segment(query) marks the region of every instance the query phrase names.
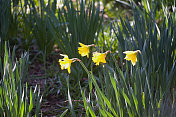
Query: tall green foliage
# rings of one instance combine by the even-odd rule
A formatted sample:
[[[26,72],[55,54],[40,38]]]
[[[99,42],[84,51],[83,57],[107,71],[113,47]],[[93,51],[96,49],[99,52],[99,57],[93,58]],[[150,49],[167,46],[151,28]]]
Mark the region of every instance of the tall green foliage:
[[[83,0],[73,2],[70,0],[65,0],[64,3],[63,7],[59,9],[58,10],[55,15],[55,12],[48,12],[48,16],[53,27],[51,32],[52,32],[56,42],[58,46],[62,53],[66,54],[71,58],[76,57],[80,57],[79,53],[78,52],[79,42],[80,42],[87,45],[92,44],[95,42],[99,42],[97,40],[102,23],[103,17],[102,18],[103,14],[100,10],[100,5],[98,4],[96,8],[95,3],[95,1],[94,1],[87,3]],[[71,68],[72,72],[71,74],[72,80],[72,84],[70,87],[73,85],[74,88],[69,88],[77,91],[79,88],[79,84],[78,84],[82,77],[86,75],[86,74],[80,65],[81,64],[74,63]],[[87,67],[88,66],[90,65],[90,59],[83,58],[82,60],[85,61]]]
[[[11,1],[9,0],[0,0],[0,12],[1,10],[0,15],[0,38],[2,41],[6,40],[6,35],[7,35],[10,23],[10,19],[11,7]]]
[[[104,117],[128,116],[133,117],[139,116],[140,117],[151,116],[155,117],[160,116],[166,116],[166,112],[170,112],[168,116],[173,116],[173,108],[168,109],[165,105],[169,105],[167,101],[170,97],[168,95],[173,87],[173,81],[175,82],[176,67],[175,65],[176,59],[175,61],[176,56],[175,52],[176,48],[176,29],[171,15],[169,19],[164,19],[162,26],[158,28],[154,20],[149,20],[149,22],[146,21],[143,16],[138,10],[134,8],[134,22],[132,26],[129,22],[128,18],[125,20],[120,19],[122,27],[120,27],[118,22],[113,24],[113,29],[116,35],[116,39],[118,44],[118,53],[120,57],[121,64],[117,64],[117,60],[115,58],[116,53],[111,55],[109,64],[99,70],[99,74],[97,75],[87,69],[85,65],[81,62],[80,62],[84,69],[87,73],[89,78],[89,98],[86,98],[86,94],[82,89],[82,93],[86,115],[89,116],[89,114],[94,117],[96,115]],[[130,62],[124,62],[124,56],[123,52],[129,50],[141,50],[141,55],[138,55],[138,61],[136,66],[132,66]],[[95,86],[95,97],[93,94],[93,86]],[[175,102],[173,97],[172,108]]]
[[[25,86],[24,81],[27,76],[28,64],[28,60],[29,56],[28,53],[23,53],[17,62],[17,58],[15,56],[15,50],[14,50],[11,55],[10,50],[8,53],[8,48],[5,43],[4,50],[5,50],[3,54],[1,52],[0,65],[1,74],[0,85],[0,116],[17,117],[31,116],[33,112],[35,116],[38,116],[39,114],[40,105],[41,101],[40,90],[37,89],[37,85],[33,91],[32,87],[30,87],[30,91],[28,92],[27,82]],[[34,109],[35,107],[35,111]]]
[[[166,77],[164,78],[157,78],[159,81],[159,83],[167,83],[163,81],[167,81],[172,82],[172,79],[167,79],[169,78],[164,76],[171,72],[171,73],[175,73],[175,71],[173,71],[175,67],[175,63],[176,37],[176,30],[174,22],[173,24],[173,19],[170,15],[170,17],[167,22],[165,18],[162,26],[158,28],[155,22],[156,21],[150,20],[149,24],[148,22],[147,24],[145,20],[139,13],[139,12],[134,9],[134,26],[131,26],[128,20],[124,21],[121,19],[122,28],[119,27],[118,22],[117,25],[117,29],[114,23],[114,28],[113,28],[117,38],[118,42],[118,46],[119,54],[121,59],[121,63],[123,62],[124,54],[123,56],[123,51],[130,50],[135,50],[140,49],[142,52],[143,57],[139,58],[139,62],[140,66],[145,66],[149,69],[155,71],[160,72],[161,77]],[[163,86],[167,85],[161,84],[159,85]]]
[[[7,40],[7,36],[9,28],[10,22],[11,5],[11,1],[9,0],[0,0],[0,12],[1,10],[0,15],[0,43],[1,43],[0,47],[4,46],[1,44],[5,43],[5,40]],[[0,48],[0,53],[2,53],[2,52],[4,48]]]
[[[163,93],[161,89],[156,89],[156,86],[152,85],[149,84],[148,76],[154,78],[157,73],[152,73],[152,74],[145,72],[146,68],[141,68],[135,69],[129,74],[127,70],[123,73],[117,64],[114,56],[112,56],[113,60],[115,60],[115,67],[113,68],[107,65],[103,68],[104,70],[100,72],[104,74],[100,76],[99,75],[98,79],[104,81],[102,82],[98,82],[97,77],[93,75],[93,73],[88,70],[82,62],[81,63],[81,64],[86,71],[88,75],[90,80],[89,81],[89,94],[86,98],[87,91],[82,89],[82,93],[84,105],[86,112],[86,116],[92,115],[90,116],[94,117],[96,116],[107,117],[127,117],[146,117],[150,116],[154,117],[163,116],[173,116],[175,112],[176,113],[173,109],[175,108],[174,94],[173,97],[173,102],[169,95],[168,97],[167,95],[163,96],[164,92]],[[95,87],[95,91],[93,90],[93,86]],[[172,108],[168,108],[169,105]],[[167,102],[171,102],[171,104],[169,103]],[[166,77],[170,77],[170,74],[169,76]],[[98,84],[100,83],[101,85]]]
[[[96,38],[98,36],[102,21],[102,16],[103,15],[99,16],[101,14],[99,4],[96,9],[95,7],[95,3],[94,1],[89,3],[87,6],[86,1],[81,0],[80,2],[75,5],[73,5],[73,2],[68,0],[67,0],[64,2],[64,6],[63,8],[58,10],[57,15],[57,16],[53,13],[51,13],[49,14],[51,23],[52,23],[53,27],[53,34],[55,37],[57,43],[62,52],[68,55],[70,56],[68,57],[77,57],[78,55],[77,49],[78,45],[78,41],[79,42],[89,45],[87,44],[92,44]]]
[[[11,39],[10,43],[17,44],[21,47],[21,48],[26,50],[30,48],[32,44],[35,44],[38,48],[38,50],[44,54],[48,54],[52,51],[54,43],[54,40],[51,38],[53,37],[50,30],[50,23],[46,14],[46,9],[49,10],[53,9],[52,10],[54,11],[54,6],[56,6],[56,2],[52,2],[52,6],[50,9],[50,1],[48,1],[48,5],[44,0],[36,1],[38,0],[12,0],[14,1],[8,0],[1,0],[0,3],[0,11],[1,9],[0,18],[0,36],[2,41],[8,40]]]
[[[33,24],[33,29],[34,27],[33,33],[35,40],[36,38],[37,45],[40,51],[42,51],[43,54],[47,54],[51,53],[52,50],[54,45],[54,40],[53,36],[51,32],[51,25],[49,21],[48,16],[46,14],[46,10],[52,10],[50,9],[49,9],[49,5],[45,5],[47,4],[43,1],[45,0],[40,0],[38,6],[35,5],[33,1],[31,1],[32,3],[32,8],[35,8],[29,12],[32,12],[33,18],[33,22],[34,20],[35,24]],[[57,4],[55,3],[54,3],[55,5]]]

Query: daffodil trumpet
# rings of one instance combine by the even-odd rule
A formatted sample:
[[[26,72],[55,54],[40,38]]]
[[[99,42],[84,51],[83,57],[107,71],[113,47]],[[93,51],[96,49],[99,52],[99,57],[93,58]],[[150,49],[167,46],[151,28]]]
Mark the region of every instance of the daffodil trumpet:
[[[141,51],[139,50],[135,50],[137,51],[126,51],[122,53],[126,54],[126,57],[123,59],[125,59],[132,62],[132,65],[135,66],[137,61],[137,54],[140,53],[141,55]]]
[[[98,65],[101,63],[106,63],[106,60],[105,59],[108,53],[112,52],[111,51],[107,51],[104,53],[94,52],[93,55],[92,59],[95,64]]]
[[[65,69],[67,69],[69,74],[71,73],[70,66],[71,68],[71,63],[75,62],[76,61],[81,61],[77,58],[75,58],[69,59],[67,55],[61,54],[60,55],[64,57],[63,59],[59,59],[59,61],[58,61],[60,64],[62,70]]]
[[[90,47],[95,46],[95,44],[87,45],[85,45],[79,42],[79,45],[82,47],[78,47],[78,51],[80,55],[81,53],[81,56],[84,56],[82,57],[87,56],[89,59],[89,51]]]

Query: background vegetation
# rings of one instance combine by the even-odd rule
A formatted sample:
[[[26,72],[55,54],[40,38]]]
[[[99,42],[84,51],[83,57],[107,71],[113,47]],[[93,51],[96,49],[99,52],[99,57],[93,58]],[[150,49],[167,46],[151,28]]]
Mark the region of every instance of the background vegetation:
[[[174,0],[135,0],[131,1],[127,0],[90,0],[92,1],[81,0],[0,0],[0,94],[0,116],[12,116],[16,117],[31,116],[92,116],[111,117],[122,116],[126,117],[163,116],[163,117],[176,115],[175,93],[176,79],[176,68],[175,63],[176,59],[176,9]],[[58,61],[61,57],[60,54],[65,54],[72,58],[78,58],[82,61],[74,63],[71,67],[71,74],[61,70]],[[99,66],[95,66],[91,59],[93,51],[104,52],[111,49],[111,53],[106,56],[107,63]],[[125,55],[122,53],[128,50],[140,50],[142,53],[138,57],[137,65],[132,66],[130,62],[124,60]],[[78,52],[79,42],[87,45],[92,44],[96,44],[96,48],[91,48],[90,58],[81,57]]]

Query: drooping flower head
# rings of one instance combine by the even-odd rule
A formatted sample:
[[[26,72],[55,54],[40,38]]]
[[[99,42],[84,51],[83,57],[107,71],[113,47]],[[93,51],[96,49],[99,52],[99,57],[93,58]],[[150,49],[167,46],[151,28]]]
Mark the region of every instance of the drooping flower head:
[[[81,56],[87,56],[89,59],[89,48],[92,46],[96,46],[94,44],[90,45],[85,45],[81,43],[79,43],[81,47],[78,47],[78,51],[80,55],[81,53]]]
[[[122,52],[127,55],[125,56],[127,57],[123,58],[129,61],[131,60],[133,66],[135,66],[135,65],[137,61],[137,54],[142,52],[139,50],[135,50],[137,51],[128,51]]]
[[[105,59],[108,52],[111,52],[109,51],[108,51],[104,53],[94,52],[93,55],[92,59],[95,64],[98,65],[101,63],[106,63],[106,60]]]
[[[67,55],[59,54],[64,57],[63,59],[59,59],[59,62],[62,70],[65,69],[67,69],[69,74],[70,74],[71,70],[70,72],[71,63],[74,61],[71,59],[69,59]]]

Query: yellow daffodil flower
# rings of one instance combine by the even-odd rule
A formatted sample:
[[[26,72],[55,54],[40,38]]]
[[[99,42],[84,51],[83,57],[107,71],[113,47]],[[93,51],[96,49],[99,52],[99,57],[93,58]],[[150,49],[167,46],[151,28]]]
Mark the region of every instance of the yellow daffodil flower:
[[[61,66],[62,71],[63,69],[67,69],[69,74],[70,74],[71,70],[70,72],[71,63],[74,61],[71,59],[69,59],[67,55],[59,54],[64,57],[63,59],[59,59],[59,62]]]
[[[94,44],[90,45],[85,45],[81,43],[79,43],[81,47],[78,47],[78,51],[80,55],[81,53],[81,56],[87,56],[89,59],[89,48],[92,46],[96,46]]]
[[[137,61],[137,54],[142,52],[139,50],[135,50],[137,51],[128,51],[122,52],[127,55],[125,56],[127,57],[123,58],[129,61],[131,60],[133,66],[135,66],[135,65]]]
[[[106,62],[105,58],[108,52],[111,52],[109,51],[108,51],[104,53],[94,52],[93,55],[92,59],[95,64],[96,62],[96,65],[99,65],[99,63],[106,63]]]
[[[81,56],[87,56],[89,59],[89,46],[85,45],[81,43],[79,43],[81,47],[78,47],[78,51],[80,55],[81,53]]]

